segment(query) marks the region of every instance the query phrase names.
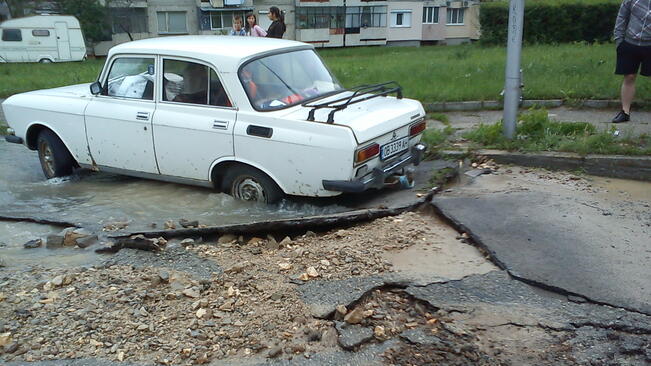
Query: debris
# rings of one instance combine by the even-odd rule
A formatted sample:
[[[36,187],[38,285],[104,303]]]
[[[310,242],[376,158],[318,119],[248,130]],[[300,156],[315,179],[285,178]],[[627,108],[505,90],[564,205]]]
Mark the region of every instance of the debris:
[[[267,354],[267,358],[274,358],[282,354],[282,347],[278,346],[271,348]]]
[[[359,308],[356,308],[350,312],[344,317],[344,321],[347,323],[352,324],[359,324],[364,318],[364,314],[362,309],[358,307]]]
[[[286,236],[280,243],[280,247],[286,247],[292,243],[292,239],[288,236]]]
[[[343,320],[346,315],[348,311],[345,305],[337,305],[336,308],[335,313],[335,317],[334,315],[335,320]]]
[[[109,223],[104,225],[102,230],[105,231],[113,231],[125,229],[127,226],[128,228],[129,222],[124,221],[126,222],[117,222]]]
[[[280,263],[278,264],[281,270],[288,270],[292,268],[292,264],[290,263]]]
[[[220,236],[218,240],[218,244],[225,244],[230,243],[238,239],[237,238],[235,235],[231,234],[225,234],[221,236]]]
[[[374,327],[374,336],[377,338],[381,339],[385,337],[386,337],[385,328],[382,326],[378,326],[380,325]]]
[[[42,239],[38,238],[40,239],[34,239],[27,242],[23,244],[23,247],[27,249],[37,248],[41,246],[43,243]]]
[[[309,277],[310,277],[314,278],[319,276],[319,274],[314,267],[310,266],[308,266],[306,272]]]
[[[200,295],[199,291],[197,289],[193,288],[189,288],[182,291],[182,294],[188,297],[193,298],[198,298]]]
[[[335,327],[339,335],[338,340],[339,345],[343,348],[347,350],[351,350],[373,339],[374,335],[374,331],[372,329],[358,325],[349,325],[345,323],[341,322],[335,322]]]
[[[189,221],[189,220],[184,219],[180,219],[178,223],[184,228],[190,228],[197,227],[199,226],[199,222],[196,220]]]
[[[164,227],[167,230],[172,230],[176,229],[176,225],[175,225],[174,221],[170,220],[165,222]]]

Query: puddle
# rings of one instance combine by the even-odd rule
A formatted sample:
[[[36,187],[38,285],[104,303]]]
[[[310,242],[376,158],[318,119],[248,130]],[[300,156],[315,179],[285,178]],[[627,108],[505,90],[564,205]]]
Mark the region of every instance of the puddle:
[[[601,195],[605,197],[614,198],[623,198],[632,200],[645,201],[651,203],[651,182],[647,182],[603,177],[590,176],[586,178],[596,187],[600,188],[602,191]]]
[[[388,252],[383,257],[393,265],[393,270],[417,277],[438,277],[446,279],[456,280],[472,274],[482,274],[499,269],[485,258],[478,249],[473,246],[464,243],[454,238],[459,235],[456,231],[440,219],[434,216],[425,216],[429,222],[427,235],[426,239],[404,250]]]
[[[62,228],[46,225],[22,222],[6,222],[0,221],[0,258],[6,268],[10,269],[21,268],[32,265],[37,265],[48,268],[67,266],[77,266],[97,263],[101,258],[93,252],[94,248],[83,249],[77,248],[68,248],[46,249],[44,244],[39,248],[26,249],[22,245],[30,240],[38,238],[45,239],[47,235],[54,234],[61,232]]]

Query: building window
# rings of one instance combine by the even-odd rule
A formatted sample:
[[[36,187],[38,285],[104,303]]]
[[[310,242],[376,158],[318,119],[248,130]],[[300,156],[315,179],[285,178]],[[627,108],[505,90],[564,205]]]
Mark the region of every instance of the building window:
[[[438,23],[439,15],[439,7],[424,7],[423,10],[423,14],[422,23],[425,24],[436,24]]]
[[[232,28],[233,24],[233,20],[235,16],[240,16],[242,19],[242,26],[244,26],[246,21],[245,14],[243,11],[225,11],[223,12],[212,12],[210,17],[211,21],[211,29],[215,30],[219,30],[228,28]]]
[[[32,30],[32,36],[37,37],[49,37],[50,35],[50,34],[49,30],[45,30],[35,29],[37,30]]]
[[[4,29],[2,32],[2,41],[5,41],[18,42],[22,41],[22,37],[21,30],[19,29]]]
[[[346,17],[345,26],[347,29],[352,28],[386,27],[387,6],[366,6],[362,7],[346,7]]]
[[[298,29],[325,29],[332,28],[330,29],[343,28],[344,24],[344,7],[296,7],[296,13],[297,25]]]
[[[112,25],[112,30],[113,34],[128,33],[147,33],[148,31],[146,8],[110,8],[110,13]]]
[[[411,27],[411,10],[395,10],[391,12],[391,27]]]
[[[157,12],[158,22],[158,33],[165,34],[183,34],[187,33],[186,12]]]
[[[458,8],[452,9],[448,8],[447,11],[447,24],[450,25],[463,25],[464,23],[464,8]]]

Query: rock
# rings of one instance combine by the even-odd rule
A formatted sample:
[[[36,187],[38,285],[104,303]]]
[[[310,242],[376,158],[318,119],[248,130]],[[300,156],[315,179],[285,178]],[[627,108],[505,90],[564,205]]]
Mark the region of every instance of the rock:
[[[288,236],[287,236],[280,242],[280,246],[282,247],[286,247],[292,243],[292,239]]]
[[[264,239],[257,237],[253,237],[246,243],[249,245],[254,245],[262,242]]]
[[[103,343],[98,341],[94,339],[90,339],[89,344],[95,347],[103,347],[104,345]]]
[[[147,317],[149,314],[149,312],[144,308],[146,307],[141,307],[138,312],[139,315],[143,317]]]
[[[199,291],[195,288],[194,287],[192,288],[186,289],[182,291],[182,294],[186,296],[187,297],[194,298],[198,298],[200,295]]]
[[[349,325],[343,322],[335,322],[335,327],[339,335],[338,342],[341,347],[347,350],[352,350],[365,343],[372,340],[374,336],[374,332],[369,328],[358,325]]]
[[[308,274],[306,273],[301,273],[303,274],[299,275],[298,279],[302,281],[308,281],[310,278]]]
[[[262,254],[262,249],[261,249],[258,247],[254,247],[250,249],[251,254],[255,255],[259,255]]]
[[[196,220],[189,221],[189,220],[184,219],[180,219],[178,223],[184,228],[188,228],[197,227],[199,226],[199,222]]]
[[[167,230],[172,230],[176,229],[176,225],[175,225],[174,221],[170,220],[164,223],[164,228]]]
[[[42,239],[38,238],[40,239],[34,239],[27,242],[23,244],[23,247],[27,249],[31,249],[40,247],[43,243]]]
[[[381,339],[385,337],[386,337],[385,328],[382,326],[376,326],[374,329],[374,336],[377,338]]]
[[[197,318],[201,319],[202,318],[206,315],[206,309],[202,308],[201,308],[197,310],[195,314]]]
[[[356,308],[350,312],[344,317],[344,321],[347,323],[352,324],[359,324],[364,318],[364,313],[362,309],[363,308],[357,307],[359,308]]]
[[[348,311],[345,305],[337,305],[336,308],[334,316],[335,320],[339,320],[339,321],[343,320],[346,315]]]
[[[306,272],[309,277],[314,278],[319,276],[319,274],[314,267],[311,266],[307,268]]]
[[[306,237],[315,237],[318,235],[312,231],[309,231],[309,230],[303,235]]]
[[[90,235],[90,236],[79,238],[76,241],[76,245],[80,248],[86,248],[94,244],[98,241],[98,236],[96,235]]]
[[[120,351],[117,356],[118,361],[122,362],[124,360],[125,354],[123,351]]]
[[[239,273],[243,271],[250,263],[247,261],[243,261],[245,262],[238,263],[225,270],[226,273]]]
[[[190,246],[195,244],[195,240],[190,238],[186,238],[180,242],[180,245],[184,247]]]
[[[46,238],[46,248],[52,249],[55,248],[59,248],[63,246],[64,238],[63,236],[59,235],[48,235]]]
[[[279,266],[281,270],[288,270],[292,268],[292,264],[290,263],[279,263],[278,266]]]
[[[236,240],[237,240],[237,236],[236,236],[232,234],[225,234],[221,236],[220,236],[218,240],[218,244],[223,244],[230,243]]]
[[[160,280],[165,283],[168,283],[170,278],[170,276],[168,272],[166,271],[160,271],[158,275]]]
[[[15,342],[9,344],[4,347],[4,352],[8,354],[11,354],[17,351],[19,346],[19,344]]]
[[[273,358],[277,357],[282,354],[282,347],[278,346],[271,348],[267,354],[267,358]]]
[[[3,347],[10,343],[11,343],[11,332],[7,332],[5,333],[0,333],[0,347]]]
[[[6,267],[6,262],[4,258],[0,257],[0,268],[5,267]]]
[[[328,266],[332,265],[330,263],[330,261],[326,260],[321,260],[320,263],[324,266]]]
[[[276,292],[270,296],[270,299],[274,301],[278,301],[278,300],[282,299],[283,295],[283,293],[281,292]]]
[[[7,297],[6,296],[4,293],[0,292],[0,302],[4,301]],[[0,331],[2,331],[1,328]]]
[[[57,287],[62,285],[64,280],[64,276],[60,275],[55,277],[50,281],[51,283],[51,284]]]
[[[77,240],[81,238],[84,238],[91,235],[92,234],[88,231],[84,229],[78,228],[80,229],[68,230],[63,230],[65,231],[63,244],[65,246],[73,246],[77,245]]]
[[[274,250],[278,250],[280,247],[279,243],[277,242],[273,236],[269,235],[267,237],[268,240],[265,246],[267,249]]]

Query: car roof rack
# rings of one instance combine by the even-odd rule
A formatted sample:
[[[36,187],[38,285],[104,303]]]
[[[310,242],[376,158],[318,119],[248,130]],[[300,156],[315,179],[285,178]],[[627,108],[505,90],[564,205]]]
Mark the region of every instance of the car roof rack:
[[[328,115],[327,123],[331,124],[334,123],[334,114],[338,111],[342,110],[353,104],[365,101],[370,99],[395,93],[398,100],[403,98],[401,85],[394,81],[387,82],[377,84],[363,85],[339,91],[341,92],[348,91],[353,93],[352,95],[321,103],[314,103],[314,99],[308,103],[301,104],[305,107],[312,108],[309,113],[307,120],[310,121],[315,121],[315,111],[322,108],[327,108],[332,109]],[[329,94],[316,99],[317,101],[328,97],[333,94]],[[362,96],[370,93],[371,95],[363,97]]]

